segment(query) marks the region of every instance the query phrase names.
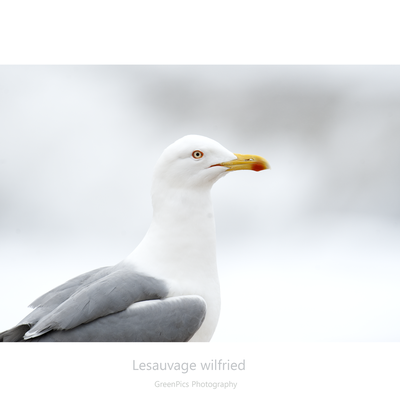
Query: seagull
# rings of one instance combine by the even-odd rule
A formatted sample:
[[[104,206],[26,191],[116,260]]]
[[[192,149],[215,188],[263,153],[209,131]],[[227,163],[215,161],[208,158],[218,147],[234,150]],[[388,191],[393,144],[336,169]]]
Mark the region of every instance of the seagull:
[[[216,237],[214,216],[210,193],[213,183],[231,171],[244,170],[262,171],[271,167],[261,156],[234,154],[212,139],[197,135],[188,135],[176,141],[165,149],[155,166],[152,189],[153,218],[147,233],[133,252],[119,263],[113,266],[99,268],[80,275],[51,290],[38,298],[29,306],[35,309],[14,327],[0,334],[0,341],[47,342],[164,342],[210,341],[218,323],[221,302],[216,257]]]

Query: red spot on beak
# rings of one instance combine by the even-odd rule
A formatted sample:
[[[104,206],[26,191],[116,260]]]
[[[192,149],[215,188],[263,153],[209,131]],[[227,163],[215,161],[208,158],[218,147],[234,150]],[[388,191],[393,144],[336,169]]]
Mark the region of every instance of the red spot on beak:
[[[252,168],[252,170],[257,172],[265,169],[265,165],[262,165],[264,164],[258,162],[254,162],[252,165],[251,170]]]

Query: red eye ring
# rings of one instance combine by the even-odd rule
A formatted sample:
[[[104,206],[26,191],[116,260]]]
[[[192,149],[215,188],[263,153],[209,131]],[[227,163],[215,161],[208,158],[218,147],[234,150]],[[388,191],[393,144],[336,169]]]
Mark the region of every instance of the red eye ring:
[[[192,153],[192,157],[195,159],[199,159],[203,157],[204,155],[204,153],[203,152],[199,150],[196,150]]]

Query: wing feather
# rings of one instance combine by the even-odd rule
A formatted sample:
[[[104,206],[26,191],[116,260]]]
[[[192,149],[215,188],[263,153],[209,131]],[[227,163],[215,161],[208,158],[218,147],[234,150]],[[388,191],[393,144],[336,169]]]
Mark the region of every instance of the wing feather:
[[[25,339],[36,337],[52,330],[69,330],[104,316],[122,311],[129,307],[133,303],[145,300],[164,298],[168,292],[166,285],[163,281],[137,273],[131,269],[125,268],[113,268],[107,275],[102,274],[97,280],[91,280],[91,283],[84,282],[77,286],[76,290],[67,299],[44,315],[39,319],[25,335]],[[51,302],[55,299],[53,297],[46,300]],[[44,306],[46,309],[48,303],[45,302]]]

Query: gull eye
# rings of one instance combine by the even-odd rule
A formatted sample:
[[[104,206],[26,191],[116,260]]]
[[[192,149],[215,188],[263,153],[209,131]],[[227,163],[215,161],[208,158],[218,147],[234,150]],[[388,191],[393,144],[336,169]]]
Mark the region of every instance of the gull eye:
[[[192,157],[196,159],[199,159],[203,157],[204,155],[204,153],[199,150],[195,150],[192,154]]]

